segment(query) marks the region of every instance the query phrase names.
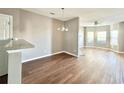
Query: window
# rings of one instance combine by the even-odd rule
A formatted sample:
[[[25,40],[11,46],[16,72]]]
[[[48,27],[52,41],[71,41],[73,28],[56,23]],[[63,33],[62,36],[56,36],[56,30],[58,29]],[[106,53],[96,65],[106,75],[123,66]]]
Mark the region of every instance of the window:
[[[94,43],[94,32],[90,31],[88,31],[87,34],[87,44],[89,45],[93,45]]]
[[[111,32],[111,45],[118,45],[118,31],[116,30],[112,31]]]
[[[106,31],[100,31],[98,32],[97,33],[97,43],[100,44],[105,44],[106,42]]]

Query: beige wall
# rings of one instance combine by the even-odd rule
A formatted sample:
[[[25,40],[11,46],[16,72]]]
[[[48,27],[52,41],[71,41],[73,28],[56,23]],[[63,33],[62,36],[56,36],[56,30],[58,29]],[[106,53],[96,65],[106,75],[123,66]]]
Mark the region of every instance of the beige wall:
[[[76,18],[69,20],[65,22],[65,25],[68,27],[69,31],[68,32],[64,32],[64,51],[66,51],[78,56],[78,39],[79,25],[79,18]]]
[[[57,31],[57,28],[61,27],[63,23],[62,21],[56,20],[52,20],[52,24],[53,22],[52,27],[52,53],[55,53],[59,51],[63,51],[63,47],[64,39],[63,40],[64,36],[64,33],[61,31]]]
[[[25,60],[38,57],[42,56],[47,55],[61,51],[62,51],[62,43],[60,42],[64,42],[62,40],[63,36],[62,32],[56,31],[56,28],[61,25],[63,24],[63,22],[47,17],[43,16],[33,13],[22,10],[20,12],[20,24],[21,38],[22,38],[30,42],[35,45],[35,48],[31,49],[25,50],[21,53],[23,54],[22,56],[23,60]]]

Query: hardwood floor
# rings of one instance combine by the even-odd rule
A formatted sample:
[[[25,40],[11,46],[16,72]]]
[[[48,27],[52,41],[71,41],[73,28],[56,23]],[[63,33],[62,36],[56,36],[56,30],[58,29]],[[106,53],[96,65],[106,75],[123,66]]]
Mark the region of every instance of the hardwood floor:
[[[107,51],[99,49],[94,49],[86,48],[88,49],[84,49],[80,50],[85,54],[85,56],[81,56],[78,58],[71,56],[67,54],[61,54],[50,57],[37,60],[29,62],[23,64],[22,79],[22,83],[27,84],[120,84],[124,83],[124,54],[119,54],[109,51]]]
[[[0,76],[0,84],[7,84],[7,75],[3,75],[5,76]]]
[[[124,83],[124,56],[123,54],[119,54],[109,51],[102,50],[98,49],[87,49],[83,50],[82,48],[82,50],[85,54],[85,56],[81,56],[78,58],[65,54],[60,54],[52,57],[41,59],[27,63],[23,64],[23,79],[22,83],[26,83],[27,84],[32,83],[32,84],[36,83],[38,84],[42,83],[47,84],[59,84],[63,83],[68,84],[107,84],[119,84]]]

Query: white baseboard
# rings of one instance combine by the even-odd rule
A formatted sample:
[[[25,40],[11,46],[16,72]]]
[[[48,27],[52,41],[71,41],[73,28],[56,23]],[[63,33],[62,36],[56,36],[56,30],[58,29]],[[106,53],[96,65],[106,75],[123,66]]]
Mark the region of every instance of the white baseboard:
[[[121,51],[114,50],[110,48],[105,48],[92,46],[86,46],[83,48],[96,48],[100,49],[107,50],[117,53],[122,54],[124,54],[124,52],[119,52]]]
[[[59,51],[61,52],[58,52],[51,54],[46,55],[33,58],[21,61],[23,62],[21,63],[25,63],[26,62],[35,60],[47,57],[55,55],[62,53],[63,53],[63,51]]]
[[[121,52],[116,50],[108,49],[111,50],[113,52],[121,54],[124,54],[124,52]]]
[[[65,53],[71,55],[75,57],[77,57],[79,56],[72,53],[66,51],[62,51]]]
[[[77,57],[78,57],[78,56],[69,52],[65,51],[61,51],[59,52],[58,52],[50,54],[43,56],[41,56],[29,59],[21,61],[23,62],[21,63],[23,63],[35,60],[47,57],[59,54],[64,53]]]

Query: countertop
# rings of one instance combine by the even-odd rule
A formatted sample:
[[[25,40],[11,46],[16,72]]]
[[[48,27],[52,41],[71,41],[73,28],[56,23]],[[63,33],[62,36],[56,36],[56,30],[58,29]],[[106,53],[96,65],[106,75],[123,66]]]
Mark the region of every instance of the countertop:
[[[7,40],[0,40],[0,50],[18,50],[23,49],[34,48],[34,45],[33,45],[27,41],[23,39],[16,39],[18,40],[14,39],[13,40],[11,39]]]

